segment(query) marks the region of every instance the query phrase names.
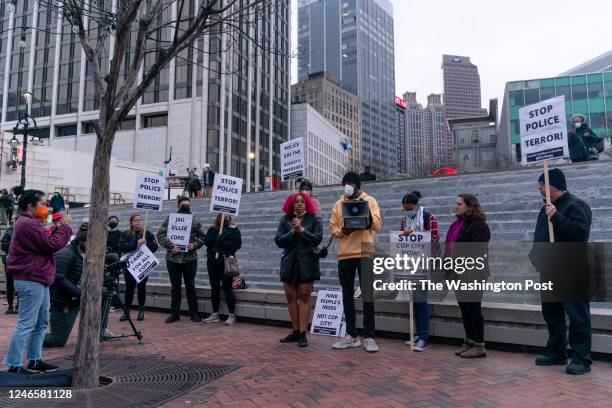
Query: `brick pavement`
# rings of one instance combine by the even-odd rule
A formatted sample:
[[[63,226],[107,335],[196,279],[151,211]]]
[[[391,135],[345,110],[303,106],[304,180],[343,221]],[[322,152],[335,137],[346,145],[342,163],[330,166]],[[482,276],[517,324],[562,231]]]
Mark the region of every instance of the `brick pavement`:
[[[304,407],[323,406],[346,407],[515,407],[519,406],[540,407],[558,406],[569,407],[612,407],[612,364],[604,362],[595,362],[592,373],[578,377],[566,376],[563,367],[535,367],[532,354],[490,351],[488,359],[464,360],[453,355],[454,347],[434,343],[425,353],[412,353],[400,340],[380,339],[381,352],[370,355],[361,349],[331,350],[332,337],[309,336],[310,346],[302,350],[294,344],[282,345],[277,341],[289,332],[286,328],[242,322],[232,328],[220,324],[207,325],[190,322],[186,317],[174,324],[163,324],[164,314],[147,312],[145,320],[136,324],[144,335],[144,345],[139,345],[134,337],[102,343],[101,351],[137,355],[159,355],[174,359],[196,359],[212,363],[239,364],[241,368],[215,381],[167,403],[165,408],[234,406],[242,408],[253,407]],[[16,317],[2,314],[0,318],[0,356],[6,351],[8,341]],[[45,351],[45,358],[63,357],[75,350],[76,326],[66,348]],[[117,322],[120,313],[112,313],[108,328],[117,333],[129,333],[129,324]]]

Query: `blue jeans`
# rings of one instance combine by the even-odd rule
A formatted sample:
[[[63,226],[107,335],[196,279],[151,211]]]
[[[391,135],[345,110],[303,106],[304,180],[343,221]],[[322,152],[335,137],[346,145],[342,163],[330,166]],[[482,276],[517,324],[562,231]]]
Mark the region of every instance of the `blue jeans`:
[[[19,312],[15,328],[9,343],[9,347],[5,357],[4,363],[8,366],[22,366],[23,356],[27,345],[27,360],[41,360],[42,348],[45,335],[45,330],[49,321],[49,309],[50,305],[49,288],[41,283],[21,280],[15,280],[14,284],[16,292],[19,293]]]
[[[429,306],[427,302],[427,298],[428,292],[419,289],[414,291],[414,297],[415,301],[413,305],[414,310],[415,324],[415,336],[423,340],[428,341],[429,323]]]

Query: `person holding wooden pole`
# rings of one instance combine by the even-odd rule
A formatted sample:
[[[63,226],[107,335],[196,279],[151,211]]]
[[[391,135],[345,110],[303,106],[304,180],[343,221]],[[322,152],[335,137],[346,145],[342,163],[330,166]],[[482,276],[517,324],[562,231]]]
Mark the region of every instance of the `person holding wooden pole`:
[[[541,282],[552,280],[554,289],[552,293],[541,292],[543,317],[546,322],[549,334],[545,353],[535,358],[535,364],[541,366],[566,365],[568,355],[567,348],[568,340],[566,322],[566,315],[569,319],[569,344],[572,350],[571,362],[566,368],[566,373],[574,375],[584,374],[591,370],[591,323],[588,291],[589,279],[588,243],[592,218],[591,210],[587,203],[568,192],[565,175],[562,170],[555,168],[548,172],[549,188],[547,192],[545,172],[538,178],[540,194],[544,197],[550,196],[550,202],[544,205],[539,214],[534,234],[534,244],[529,254],[529,258],[541,276]],[[554,238],[549,232],[549,224],[553,226]]]

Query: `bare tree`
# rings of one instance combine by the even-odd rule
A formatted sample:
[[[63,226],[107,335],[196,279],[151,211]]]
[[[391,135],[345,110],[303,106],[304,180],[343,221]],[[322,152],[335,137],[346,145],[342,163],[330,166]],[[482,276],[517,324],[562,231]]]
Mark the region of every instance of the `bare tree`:
[[[39,7],[45,7],[70,23],[86,56],[87,68],[93,82],[95,98],[99,104],[99,119],[95,124],[96,140],[90,203],[88,245],[81,289],[81,308],[78,339],[74,361],[73,387],[80,389],[97,387],[99,379],[98,355],[99,351],[101,289],[102,285],[107,232],[106,225],[109,209],[109,175],[111,154],[115,135],[121,123],[162,70],[173,58],[184,59],[187,51],[195,49],[194,42],[208,35],[228,34],[230,40],[235,36],[257,43],[250,28],[261,18],[272,15],[279,0],[118,0],[114,10],[110,0],[38,0]],[[154,53],[153,63],[143,64],[147,55]],[[257,47],[264,48],[267,42],[263,40]]]

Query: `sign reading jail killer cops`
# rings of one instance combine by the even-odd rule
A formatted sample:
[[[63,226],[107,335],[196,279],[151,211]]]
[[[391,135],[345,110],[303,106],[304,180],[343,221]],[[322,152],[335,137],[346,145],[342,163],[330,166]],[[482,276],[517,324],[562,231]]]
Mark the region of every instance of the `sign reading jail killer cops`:
[[[177,246],[181,252],[187,252],[187,246],[189,243],[193,216],[192,214],[172,213],[169,216],[167,235],[168,240]]]
[[[304,142],[303,138],[296,138],[288,141],[280,145],[281,163],[281,172],[282,180],[286,181],[294,178],[303,177],[305,171],[304,148]]]
[[[210,211],[230,214],[235,216],[238,215],[241,197],[243,179],[220,174],[216,174],[214,180],[211,202]]]
[[[393,271],[393,275],[396,282],[402,279],[414,280],[415,275],[421,280],[426,272],[419,260],[431,257],[431,231],[418,231],[408,235],[404,235],[403,231],[390,232],[390,247],[389,256],[392,258],[400,257],[403,261],[403,268],[400,270]]]
[[[127,262],[126,268],[138,283],[139,283],[148,276],[159,263],[157,258],[149,249],[146,245],[141,245],[137,250],[127,254],[121,258]]]
[[[565,96],[554,97],[519,109],[520,132],[521,144],[522,164],[526,165],[539,162],[544,160],[561,159],[569,156],[568,140],[565,110]]]
[[[140,208],[150,210],[160,211],[162,210],[164,182],[164,178],[162,176],[150,174],[138,174],[136,182],[134,197],[133,208]]]
[[[346,329],[344,319],[342,296],[342,292],[338,291],[319,290],[318,293],[311,328],[311,333],[316,334],[341,337],[344,337]]]

